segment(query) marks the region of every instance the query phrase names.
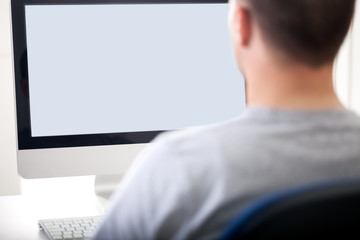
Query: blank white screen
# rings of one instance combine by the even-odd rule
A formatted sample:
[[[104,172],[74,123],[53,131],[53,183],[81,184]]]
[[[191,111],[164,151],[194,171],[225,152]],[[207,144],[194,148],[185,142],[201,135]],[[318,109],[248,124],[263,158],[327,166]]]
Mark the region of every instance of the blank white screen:
[[[227,28],[227,4],[146,4],[140,5],[54,5],[45,6],[31,5],[26,6],[26,30],[27,36],[31,122],[32,136],[48,136],[146,131],[179,129],[198,125],[214,123],[235,117],[245,108],[244,82],[234,63]]]

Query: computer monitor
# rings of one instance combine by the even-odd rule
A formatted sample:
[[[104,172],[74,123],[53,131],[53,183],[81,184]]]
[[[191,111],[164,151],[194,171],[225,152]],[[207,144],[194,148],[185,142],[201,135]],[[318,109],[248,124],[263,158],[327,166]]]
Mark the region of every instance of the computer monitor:
[[[245,98],[244,81],[234,62],[227,25],[227,1],[218,0],[37,0],[12,0],[12,23],[18,147],[17,154],[19,175],[26,178],[62,177],[66,176],[119,174],[124,173],[142,148],[161,132],[181,129],[224,121],[238,116],[245,109]]]

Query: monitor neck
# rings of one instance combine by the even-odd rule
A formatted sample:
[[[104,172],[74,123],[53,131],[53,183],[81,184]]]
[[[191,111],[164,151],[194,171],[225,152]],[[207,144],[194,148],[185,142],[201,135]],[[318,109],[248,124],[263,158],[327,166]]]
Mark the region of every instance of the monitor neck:
[[[96,175],[94,184],[94,188],[95,194],[98,199],[105,208],[107,204],[113,193],[122,179],[123,178],[123,174],[115,174],[113,175]]]

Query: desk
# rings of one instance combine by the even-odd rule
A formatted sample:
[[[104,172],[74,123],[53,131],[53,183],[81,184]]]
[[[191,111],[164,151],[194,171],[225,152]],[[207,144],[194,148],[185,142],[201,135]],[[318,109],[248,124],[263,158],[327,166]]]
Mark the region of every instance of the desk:
[[[104,213],[104,209],[95,196],[96,195],[68,196],[61,197],[57,196],[20,196],[4,196],[0,197],[0,240],[42,240],[46,239],[42,232],[39,230],[37,222],[40,219],[71,217],[77,217],[99,215]]]

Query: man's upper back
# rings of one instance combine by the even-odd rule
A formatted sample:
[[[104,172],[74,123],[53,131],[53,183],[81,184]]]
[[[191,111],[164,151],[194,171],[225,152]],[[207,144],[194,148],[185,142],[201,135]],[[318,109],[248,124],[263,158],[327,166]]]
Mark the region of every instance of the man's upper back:
[[[211,131],[215,138],[219,140],[218,145],[222,156],[221,165],[218,172],[214,173],[215,177],[214,184],[223,184],[225,201],[219,205],[209,218],[202,225],[196,232],[195,239],[202,235],[212,231],[211,229],[217,229],[221,231],[224,224],[250,202],[264,194],[293,185],[301,184],[333,178],[344,178],[356,176],[360,176],[360,118],[353,113],[345,110],[313,111],[288,111],[254,108],[249,108],[241,118],[229,122],[223,126],[215,127]]]
[[[344,178],[360,175],[360,118],[353,113],[345,110],[313,111],[288,111],[254,108],[248,108],[242,116],[225,123],[162,135],[139,158],[127,176],[114,200],[115,204],[104,225],[110,228],[114,223],[112,231],[100,230],[98,234],[104,238],[145,239],[216,239],[230,219],[247,204],[263,194],[293,185],[331,178]]]

